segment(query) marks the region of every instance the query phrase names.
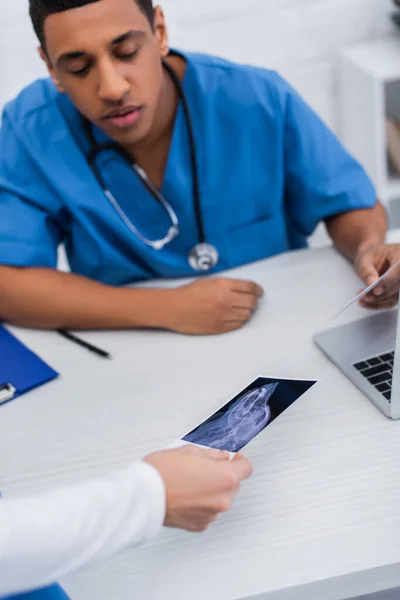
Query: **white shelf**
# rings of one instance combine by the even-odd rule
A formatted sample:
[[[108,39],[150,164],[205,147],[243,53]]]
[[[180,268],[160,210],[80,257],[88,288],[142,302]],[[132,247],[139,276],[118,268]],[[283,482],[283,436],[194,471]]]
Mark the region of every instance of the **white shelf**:
[[[384,195],[384,199],[388,201],[392,200],[396,200],[400,199],[400,176],[398,177],[391,177],[388,182]]]
[[[340,97],[340,137],[347,148],[363,165],[375,184],[378,196],[387,206],[392,214],[397,214],[400,219],[400,177],[392,176],[389,172],[385,121],[387,117],[400,121],[400,36],[361,44],[344,49],[339,55]],[[399,201],[399,210],[393,210],[395,201]],[[392,225],[399,226],[400,222]]]
[[[367,43],[360,44],[346,49],[341,53],[342,57],[367,74],[383,82],[395,81],[400,79],[400,36],[377,40]]]

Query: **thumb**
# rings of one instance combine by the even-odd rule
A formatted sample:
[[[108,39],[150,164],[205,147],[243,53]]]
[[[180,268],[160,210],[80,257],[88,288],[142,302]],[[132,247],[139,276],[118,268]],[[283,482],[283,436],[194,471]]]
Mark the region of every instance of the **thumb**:
[[[193,445],[188,445],[181,448],[179,450],[188,454],[196,455],[202,458],[206,458],[217,461],[226,461],[230,459],[230,456],[228,452],[212,449],[205,448]]]
[[[229,461],[230,459],[230,453],[226,451],[217,450],[213,449],[207,449],[203,451],[202,455],[212,460],[217,461]]]
[[[368,286],[373,284],[379,277],[379,273],[374,263],[375,256],[372,252],[367,252],[357,261],[356,266],[356,270],[358,274],[364,283]]]
[[[249,460],[242,455],[238,453],[234,458],[231,463],[232,467],[239,479],[241,481],[250,477],[253,471],[252,465]]]

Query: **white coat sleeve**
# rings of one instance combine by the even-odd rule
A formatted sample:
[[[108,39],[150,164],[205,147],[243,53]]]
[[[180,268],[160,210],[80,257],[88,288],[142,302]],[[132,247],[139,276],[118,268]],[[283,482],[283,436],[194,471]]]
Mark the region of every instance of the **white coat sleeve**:
[[[157,534],[165,519],[166,495],[162,478],[154,468],[143,462],[138,462],[106,478],[25,497],[0,499],[0,596],[31,590],[56,582],[60,578],[95,561],[105,558],[123,549],[139,545]]]

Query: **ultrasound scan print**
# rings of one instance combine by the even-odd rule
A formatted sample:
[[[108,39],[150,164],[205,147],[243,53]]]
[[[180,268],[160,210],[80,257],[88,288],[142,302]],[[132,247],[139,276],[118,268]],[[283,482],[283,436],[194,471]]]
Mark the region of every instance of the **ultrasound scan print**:
[[[184,441],[202,446],[228,451],[234,453],[239,451],[246,445],[313,385],[315,381],[274,380],[263,378],[259,378],[252,384],[208,419],[183,438]]]

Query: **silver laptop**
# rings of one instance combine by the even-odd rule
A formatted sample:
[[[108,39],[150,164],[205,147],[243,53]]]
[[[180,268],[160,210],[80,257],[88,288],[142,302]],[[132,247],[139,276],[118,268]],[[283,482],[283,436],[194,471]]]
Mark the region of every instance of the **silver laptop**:
[[[395,419],[400,419],[400,345],[399,341],[400,327],[399,311],[396,309],[378,313],[317,333],[314,337],[315,343],[352,382],[388,417]]]

